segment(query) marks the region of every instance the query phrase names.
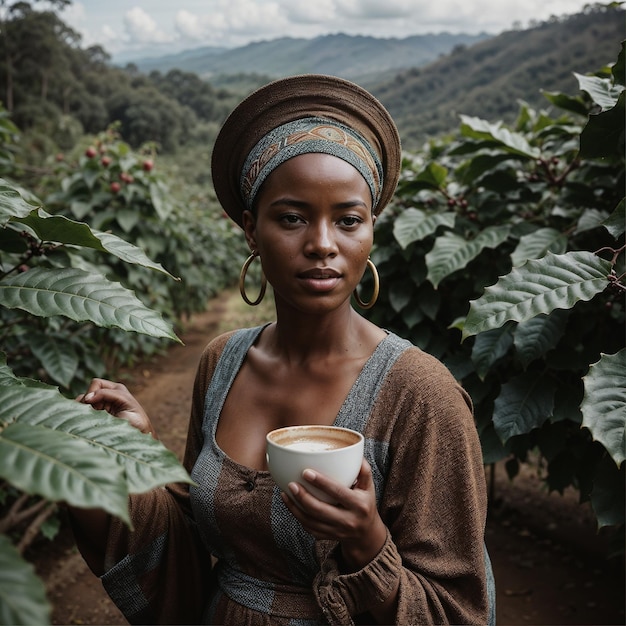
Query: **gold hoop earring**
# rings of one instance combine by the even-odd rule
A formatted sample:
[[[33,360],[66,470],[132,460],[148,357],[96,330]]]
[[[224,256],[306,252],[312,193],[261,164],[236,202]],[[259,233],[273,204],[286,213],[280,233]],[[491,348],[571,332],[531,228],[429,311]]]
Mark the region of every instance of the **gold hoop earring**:
[[[258,256],[258,252],[253,251],[243,264],[240,274],[239,281],[239,288],[241,296],[246,303],[251,306],[257,306],[262,301],[266,291],[267,280],[261,269],[261,287],[260,292],[256,300],[252,301],[249,299],[245,291],[245,279],[248,269],[254,258]]]
[[[373,274],[374,287],[371,299],[366,303],[361,300],[359,296],[356,287],[353,292],[353,295],[357,303],[360,307],[364,309],[368,309],[372,308],[377,300],[379,293],[379,276],[375,265],[368,256],[367,262],[367,266]]]

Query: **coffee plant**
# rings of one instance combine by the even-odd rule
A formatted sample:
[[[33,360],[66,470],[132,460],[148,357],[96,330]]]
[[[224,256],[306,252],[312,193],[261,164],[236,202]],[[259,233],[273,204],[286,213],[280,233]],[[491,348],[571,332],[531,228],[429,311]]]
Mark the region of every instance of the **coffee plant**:
[[[129,523],[127,494],[142,492],[172,481],[190,480],[174,454],[124,422],[70,399],[87,388],[89,380],[163,345],[163,340],[177,340],[175,327],[189,313],[205,309],[207,298],[232,281],[244,256],[235,245],[229,254],[229,240],[236,236],[227,221],[201,210],[208,200],[199,196],[181,208],[155,170],[153,153],[134,154],[111,128],[73,160],[57,154],[53,173],[38,182],[38,192],[45,195],[45,202],[10,179],[0,179],[0,540],[0,624],[49,624],[49,607],[42,584],[22,555],[38,533],[53,537],[58,501],[78,507],[99,507]],[[19,171],[13,161],[17,131],[6,116],[0,116],[0,166],[5,177]],[[166,262],[183,280],[165,269]]]
[[[519,464],[540,455],[539,467],[548,489],[561,492],[570,485],[579,490],[581,501],[590,501],[600,527],[624,528],[624,457],[626,449],[626,364],[624,298],[626,292],[624,242],[624,45],[615,64],[593,75],[577,75],[580,94],[544,93],[553,110],[537,111],[521,102],[516,124],[509,126],[462,115],[459,131],[427,145],[422,152],[406,156],[395,202],[377,223],[377,244],[372,256],[380,271],[381,298],[369,315],[377,323],[411,339],[417,345],[442,359],[472,396],[485,464],[504,460],[511,479],[519,472]],[[623,551],[623,533],[615,532],[616,551]]]

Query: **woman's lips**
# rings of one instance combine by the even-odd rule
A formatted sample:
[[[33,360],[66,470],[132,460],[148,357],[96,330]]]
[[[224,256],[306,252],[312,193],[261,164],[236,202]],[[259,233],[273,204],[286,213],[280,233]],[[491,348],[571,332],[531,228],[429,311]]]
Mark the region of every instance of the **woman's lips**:
[[[341,279],[341,274],[335,270],[328,268],[315,268],[313,269],[304,271],[298,275],[299,279],[303,281],[310,290],[318,292],[325,292],[333,289]]]

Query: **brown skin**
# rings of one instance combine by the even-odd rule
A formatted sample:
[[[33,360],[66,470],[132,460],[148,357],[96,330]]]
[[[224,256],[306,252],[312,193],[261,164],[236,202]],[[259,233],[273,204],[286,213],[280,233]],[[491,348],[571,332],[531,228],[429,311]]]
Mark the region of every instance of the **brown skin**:
[[[247,210],[242,218],[249,249],[258,251],[265,275],[274,290],[277,322],[266,328],[249,352],[223,406],[215,437],[222,450],[239,464],[266,470],[265,436],[271,429],[294,424],[333,424],[341,405],[368,358],[386,333],[356,313],[350,304],[350,296],[363,275],[373,241],[372,201],[369,187],[357,170],[343,160],[325,154],[305,154],[286,161],[269,175],[257,197],[255,215]],[[370,466],[365,459],[355,485],[349,489],[316,472],[305,472],[304,479],[332,496],[338,505],[326,504],[293,482],[289,487],[298,506],[284,493],[284,504],[314,538],[340,541],[345,566],[353,572],[367,565],[378,553],[385,542],[387,530],[378,513]],[[144,432],[154,433],[148,417],[124,386],[96,380],[82,400],[125,419]],[[394,622],[397,588],[373,615],[381,624]],[[102,535],[94,531],[89,538],[99,551]],[[106,516],[96,519],[97,532],[103,531]],[[92,524],[93,511],[83,521]]]

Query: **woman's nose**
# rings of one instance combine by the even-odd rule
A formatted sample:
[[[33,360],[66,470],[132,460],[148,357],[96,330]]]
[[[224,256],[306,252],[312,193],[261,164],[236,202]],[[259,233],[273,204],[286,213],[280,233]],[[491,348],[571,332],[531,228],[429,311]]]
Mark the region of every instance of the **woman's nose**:
[[[307,235],[307,241],[305,247],[305,254],[321,257],[334,256],[337,252],[337,247],[335,238],[333,232],[332,225],[321,221],[310,225]]]

